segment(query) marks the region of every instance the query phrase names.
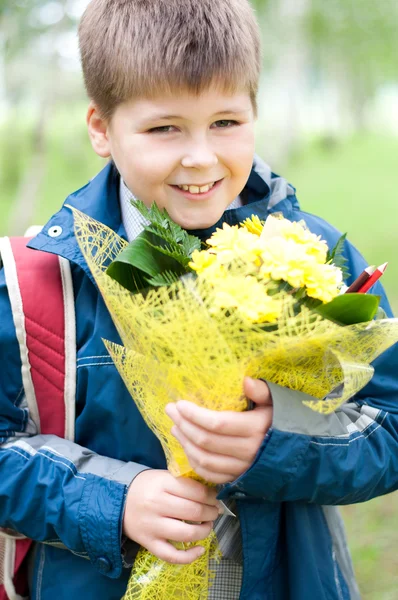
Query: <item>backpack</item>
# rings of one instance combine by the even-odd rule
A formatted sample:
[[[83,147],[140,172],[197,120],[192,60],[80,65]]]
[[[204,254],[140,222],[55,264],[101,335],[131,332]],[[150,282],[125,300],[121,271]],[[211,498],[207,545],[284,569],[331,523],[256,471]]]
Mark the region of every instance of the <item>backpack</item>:
[[[31,418],[40,434],[53,434],[74,441],[76,369],[76,355],[74,297],[70,265],[67,260],[52,254],[27,248],[26,245],[30,238],[0,238],[0,268],[3,264],[21,358],[23,386]],[[0,600],[24,600],[28,598],[27,555],[34,542],[11,530],[0,529]]]

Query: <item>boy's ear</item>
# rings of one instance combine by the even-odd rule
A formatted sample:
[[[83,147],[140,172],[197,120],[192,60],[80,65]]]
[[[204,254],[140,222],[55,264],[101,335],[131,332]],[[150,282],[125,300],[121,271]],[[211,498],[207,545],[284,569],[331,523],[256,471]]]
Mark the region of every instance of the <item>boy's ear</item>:
[[[108,138],[108,122],[102,118],[96,106],[93,102],[90,102],[87,113],[86,119],[90,141],[95,152],[100,156],[104,158],[108,158],[111,156],[109,139]]]

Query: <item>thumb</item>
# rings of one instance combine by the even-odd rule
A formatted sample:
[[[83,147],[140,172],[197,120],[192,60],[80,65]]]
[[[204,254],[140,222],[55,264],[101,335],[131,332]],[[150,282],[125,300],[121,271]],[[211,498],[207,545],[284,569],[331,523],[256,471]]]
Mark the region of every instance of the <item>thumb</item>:
[[[272,398],[269,386],[263,381],[258,379],[254,379],[250,377],[245,377],[243,387],[245,395],[248,399],[252,401],[255,405],[262,406],[272,406]]]

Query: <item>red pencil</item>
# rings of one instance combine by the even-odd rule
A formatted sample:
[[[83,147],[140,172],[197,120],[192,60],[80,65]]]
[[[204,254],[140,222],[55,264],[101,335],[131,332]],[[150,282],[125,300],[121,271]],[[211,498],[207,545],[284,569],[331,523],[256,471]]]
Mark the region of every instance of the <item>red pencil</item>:
[[[378,267],[365,283],[358,291],[358,293],[366,293],[380,278],[384,273],[387,267],[388,263],[386,262]]]
[[[376,271],[376,267],[374,266],[370,266],[364,269],[364,270],[358,277],[348,288],[345,293],[357,293],[361,288],[369,279],[374,272]]]

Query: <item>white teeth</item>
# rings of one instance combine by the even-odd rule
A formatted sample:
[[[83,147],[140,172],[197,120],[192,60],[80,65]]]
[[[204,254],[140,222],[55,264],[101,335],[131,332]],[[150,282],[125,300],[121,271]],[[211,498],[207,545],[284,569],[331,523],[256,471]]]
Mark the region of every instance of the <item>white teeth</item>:
[[[209,191],[215,185],[215,181],[214,183],[207,185],[201,187],[192,185],[188,186],[189,185],[179,185],[178,187],[184,191],[188,191],[193,194],[205,193]]]

